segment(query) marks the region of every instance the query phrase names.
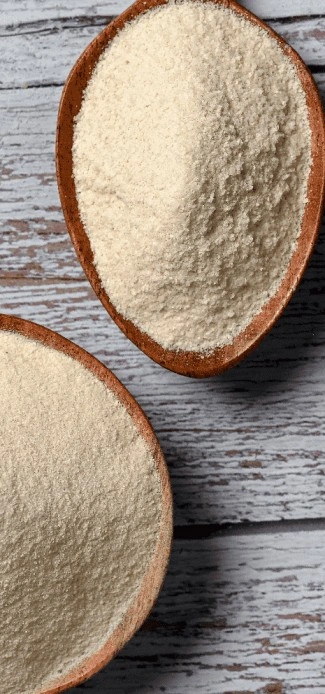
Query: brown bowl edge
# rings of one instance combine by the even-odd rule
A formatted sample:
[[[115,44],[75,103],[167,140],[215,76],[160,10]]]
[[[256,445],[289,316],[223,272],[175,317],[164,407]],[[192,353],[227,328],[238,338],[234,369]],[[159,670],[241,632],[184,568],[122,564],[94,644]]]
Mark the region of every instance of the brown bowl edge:
[[[160,592],[167,570],[171,549],[173,518],[171,486],[167,467],[161,447],[150,423],[142,409],[133,396],[110,370],[88,352],[57,333],[30,321],[0,313],[0,330],[18,333],[30,339],[38,341],[50,348],[58,350],[78,361],[96,377],[115,393],[119,400],[126,408],[133,420],[139,432],[146,440],[151,450],[161,480],[162,496],[162,511],[159,533],[154,554],[135,598],[121,623],[109,638],[104,646],[69,673],[44,689],[40,690],[38,694],[57,694],[80,684],[108,664],[133,636],[148,616]]]
[[[296,249],[292,257],[286,274],[276,294],[231,344],[208,353],[203,353],[166,350],[117,311],[103,287],[93,261],[93,256],[88,237],[80,219],[74,182],[72,164],[73,120],[79,111],[84,90],[101,53],[122,27],[141,13],[160,5],[166,4],[166,0],[138,0],[109,24],[89,45],[74,65],[66,82],[60,102],[57,127],[56,158],[58,187],[66,224],[81,264],[92,287],[107,311],[118,326],[131,341],[154,361],[166,368],[182,375],[200,378],[218,374],[234,366],[252,351],[272,328],[291,298],[306,268],[317,238],[325,199],[325,122],[321,100],[313,77],[300,56],[279,35],[260,19],[233,0],[204,0],[224,5],[265,30],[280,44],[285,53],[295,65],[306,94],[312,137],[312,153],[313,161],[308,183],[308,200]]]

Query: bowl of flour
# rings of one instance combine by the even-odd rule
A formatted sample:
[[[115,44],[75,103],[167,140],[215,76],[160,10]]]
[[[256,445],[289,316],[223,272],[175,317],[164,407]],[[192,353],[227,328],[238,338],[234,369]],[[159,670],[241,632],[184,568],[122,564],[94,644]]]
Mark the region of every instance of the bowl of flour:
[[[297,286],[313,248],[321,218],[325,175],[324,117],[314,80],[298,55],[266,25],[234,2],[137,2],[112,23],[90,44],[71,72],[64,89],[59,112],[57,142],[57,174],[62,205],[70,235],[89,280],[108,312],[129,338],[158,363],[179,373],[199,377],[215,374],[235,364],[256,345],[276,321]]]
[[[0,315],[0,408],[1,430],[0,497],[0,610],[1,616],[0,647],[1,689],[8,694],[55,694],[78,684],[97,671],[115,656],[146,618],[160,590],[169,558],[172,529],[172,503],[168,474],[161,449],[148,421],[134,399],[109,370],[82,349],[47,329],[17,318]]]

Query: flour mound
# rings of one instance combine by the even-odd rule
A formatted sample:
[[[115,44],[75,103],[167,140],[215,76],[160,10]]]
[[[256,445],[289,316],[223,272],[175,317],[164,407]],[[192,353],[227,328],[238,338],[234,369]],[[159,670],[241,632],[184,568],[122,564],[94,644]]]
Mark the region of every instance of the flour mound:
[[[231,343],[276,292],[286,272],[300,233],[307,193],[307,183],[311,162],[311,139],[306,99],[295,67],[269,33],[220,5],[186,2],[158,7],[125,26],[101,57],[88,84],[75,125],[73,151],[74,174],[81,217],[89,237],[95,263],[103,286],[118,311],[165,348],[205,352]]]
[[[156,546],[161,514],[161,484],[151,453],[126,410],[108,388],[78,362],[63,354],[17,334],[0,331],[0,440],[1,446],[0,479],[0,656],[1,690],[4,694],[35,694],[75,667],[103,646],[123,617],[136,594]]]

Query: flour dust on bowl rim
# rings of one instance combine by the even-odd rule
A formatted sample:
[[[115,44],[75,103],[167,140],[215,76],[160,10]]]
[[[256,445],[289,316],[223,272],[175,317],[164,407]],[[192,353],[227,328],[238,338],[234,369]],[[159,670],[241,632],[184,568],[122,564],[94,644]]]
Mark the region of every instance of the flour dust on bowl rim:
[[[325,142],[323,110],[317,88],[309,71],[297,53],[284,42],[279,36],[260,20],[231,0],[209,0],[205,3],[189,2],[170,5],[159,0],[151,0],[147,3],[137,2],[104,29],[81,56],[70,73],[63,92],[59,111],[57,131],[57,173],[60,196],[67,226],[81,263],[90,282],[97,295],[112,318],[128,337],[147,355],[161,365],[171,370],[188,376],[201,377],[217,374],[234,365],[254,348],[275,323],[298,285],[306,266],[314,245],[321,219],[324,198],[325,182]],[[135,295],[132,291],[133,284],[129,293],[125,292],[130,308],[123,306],[124,297],[117,296],[113,279],[119,281],[119,272],[124,272],[126,279],[132,276],[137,277],[138,266],[134,264],[134,273],[132,273],[133,256],[129,255],[128,259],[131,263],[127,264],[126,255],[120,254],[121,262],[119,267],[115,260],[118,255],[109,252],[109,245],[105,262],[109,258],[107,277],[103,277],[101,262],[102,248],[95,237],[94,230],[85,224],[85,206],[81,212],[81,198],[79,182],[77,191],[75,173],[77,173],[74,137],[80,126],[86,106],[85,96],[91,88],[94,92],[94,81],[99,69],[98,62],[103,67],[103,58],[108,61],[122,38],[133,27],[138,26],[149,18],[160,13],[160,17],[175,8],[205,7],[210,11],[218,9],[218,14],[230,17],[233,23],[237,22],[252,39],[252,44],[264,41],[270,48],[270,58],[272,62],[272,50],[282,62],[281,75],[295,83],[297,90],[301,93],[304,106],[304,116],[307,126],[305,139],[303,135],[304,120],[297,115],[297,133],[295,134],[296,109],[292,106],[290,138],[286,130],[286,104],[282,105],[281,99],[285,102],[286,92],[281,80],[273,86],[269,103],[274,104],[278,86],[282,90],[277,103],[277,110],[282,109],[281,116],[284,133],[280,132],[277,141],[267,143],[272,157],[272,146],[281,152],[281,136],[284,144],[289,141],[289,154],[292,142],[299,148],[299,142],[307,141],[311,164],[301,178],[301,190],[295,184],[295,172],[299,173],[299,160],[297,170],[290,170],[290,187],[285,182],[277,200],[276,185],[267,185],[267,179],[263,190],[274,191],[272,212],[276,209],[279,223],[287,219],[285,211],[290,210],[288,206],[296,188],[306,202],[302,207],[300,217],[295,217],[292,222],[289,214],[287,226],[290,229],[290,223],[296,236],[291,246],[285,249],[285,253],[281,257],[282,245],[277,257],[277,243],[286,242],[286,233],[278,240],[276,236],[277,226],[274,222],[273,246],[269,246],[263,267],[257,254],[256,268],[253,262],[250,268],[251,275],[250,296],[255,293],[254,276],[256,277],[256,288],[266,272],[267,283],[274,273],[277,279],[264,286],[260,298],[260,304],[256,303],[256,312],[248,312],[249,322],[238,323],[244,327],[237,333],[233,332],[225,341],[219,340],[219,346],[213,347],[213,325],[218,326],[219,304],[213,316],[213,322],[208,325],[211,313],[202,314],[204,318],[201,322],[204,348],[193,346],[193,334],[195,334],[191,319],[194,314],[191,308],[198,308],[193,300],[191,307],[191,295],[185,291],[191,282],[183,286],[188,313],[179,311],[180,323],[185,340],[171,341],[157,338],[160,318],[159,309],[161,302],[160,293],[151,292],[152,314],[152,324],[137,320],[135,314],[131,312],[131,305]],[[238,168],[231,180],[240,181],[244,177],[247,190],[243,201],[250,200],[250,189],[260,208],[260,215],[262,219],[264,199],[256,190],[256,182],[253,178],[249,188],[249,176],[244,165],[243,172]],[[119,191],[119,177],[114,179],[115,175],[110,179],[104,155],[98,163],[100,171],[107,169],[109,185],[105,179],[99,185],[117,188],[116,194],[117,204],[123,206],[125,198]],[[248,130],[245,136],[243,152],[252,150],[258,141],[258,132]],[[153,261],[150,265],[145,253],[146,243],[138,254],[146,264],[146,277],[150,279],[150,266],[153,275],[157,272]],[[188,274],[193,278],[193,287],[197,284],[195,269],[200,264],[202,256],[200,248],[196,259],[193,255],[193,262]],[[125,221],[130,217],[130,229],[132,234],[132,201],[127,199]],[[157,253],[157,266],[168,266],[169,259]],[[248,222],[247,235],[243,236],[244,246],[249,239],[251,229],[249,225],[255,214],[254,208]],[[264,243],[268,245],[268,221],[264,217],[263,222]],[[244,272],[236,260],[238,268],[243,275],[242,279],[243,295],[245,291],[245,273],[248,269],[243,261]],[[107,85],[106,104],[114,103],[114,94],[110,93],[108,80]],[[223,232],[226,238],[228,227],[230,237],[233,231],[231,224],[231,213],[226,220],[228,225]],[[251,102],[252,112],[255,104],[261,104],[261,95],[256,97],[254,91]],[[210,263],[210,272],[211,286],[214,287],[214,265]],[[174,305],[172,300],[167,305],[167,315],[173,315]],[[233,310],[233,295],[230,290],[229,297],[229,316]],[[169,286],[175,292],[170,295],[177,301],[177,294],[174,290],[171,271]],[[151,191],[148,185],[146,191],[148,199],[155,198],[155,190]],[[233,65],[232,55],[236,48],[235,43],[228,51],[228,57]],[[254,240],[253,253],[261,244],[259,235]],[[230,184],[223,191],[224,199],[227,204],[227,193],[233,189]],[[239,316],[241,295],[237,285],[236,290],[239,301],[236,309]],[[250,61],[254,52],[247,54],[246,67],[250,70]],[[208,188],[207,202],[213,200],[215,194]],[[191,335],[190,348],[186,348],[187,330]],[[136,178],[137,169],[133,167],[129,172],[132,179]],[[203,336],[210,331],[212,335],[209,345]],[[177,42],[171,30],[170,35],[175,50]],[[130,115],[128,123],[132,123],[132,110],[133,104],[130,100]],[[220,275],[225,279],[224,267],[228,268],[227,263],[220,269]],[[284,264],[282,269],[277,268],[278,256]],[[175,276],[174,286],[178,289],[180,285],[179,278]],[[240,218],[240,223],[245,222],[245,208]],[[109,216],[111,211],[108,206],[102,214]],[[268,71],[269,87],[274,75]],[[234,39],[226,35],[225,45]],[[269,164],[276,171],[276,159]],[[268,270],[273,261],[273,255],[276,259],[275,266]],[[218,166],[218,161],[213,160],[214,171]],[[253,73],[258,73],[258,65],[254,65]],[[208,233],[204,241],[211,245]],[[138,304],[141,308],[142,297],[140,292]],[[200,311],[196,310],[196,318],[201,319]],[[170,322],[171,334],[176,323]],[[235,168],[237,163],[236,152],[233,157]],[[168,69],[172,66],[171,56],[169,56]],[[179,128],[179,122],[174,117],[175,127]],[[125,56],[125,63],[131,62],[129,56]],[[157,166],[157,177],[163,168]],[[126,118],[122,109],[121,123]],[[214,300],[214,295],[210,291],[209,300]],[[288,170],[284,170],[284,178],[289,176]],[[255,225],[259,233],[259,217]],[[228,312],[227,295],[224,308]],[[147,310],[147,305],[144,297],[143,302],[144,309]],[[164,147],[158,148],[154,152],[164,151]],[[94,199],[88,209],[94,209]],[[141,199],[135,201],[140,209]],[[163,101],[163,91],[160,92],[160,101]],[[248,71],[246,75],[248,85],[250,76]],[[239,99],[233,99],[235,104],[241,103]],[[175,60],[175,64],[180,65],[183,61]],[[218,217],[218,210],[216,204],[214,211]],[[121,250],[126,239],[122,237]],[[196,44],[199,51],[200,41],[196,40]],[[146,283],[138,282],[141,289]],[[178,185],[178,179],[175,175],[173,179]],[[231,83],[225,85],[229,91]],[[139,67],[138,73],[141,80],[141,71]],[[159,239],[164,235],[157,232]],[[263,180],[263,168],[262,174],[258,180]],[[227,261],[227,247],[224,256]],[[288,167],[290,167],[290,157],[288,157]],[[180,253],[176,253],[176,257],[182,257]],[[164,331],[168,334],[168,324]],[[156,123],[159,122],[159,109]],[[175,158],[169,157],[172,164]],[[96,160],[94,170],[98,169]],[[150,45],[150,36],[146,46]],[[222,55],[218,64],[222,64]],[[277,131],[276,122],[273,131]],[[182,206],[182,197],[178,201]],[[280,205],[284,205],[282,214]],[[214,247],[215,256],[219,256]],[[134,153],[131,146],[130,155]],[[117,146],[113,152],[119,151]],[[269,132],[267,127],[263,132]],[[197,213],[194,208],[194,218]],[[167,44],[170,37],[166,37]],[[235,131],[234,124],[230,124]],[[263,112],[260,119],[263,121]],[[236,132],[233,137],[236,141]],[[118,90],[118,77],[116,82]],[[109,46],[110,50],[104,51]],[[225,286],[228,280],[227,274]],[[203,301],[203,307],[207,302]],[[117,238],[115,234],[113,241]],[[116,230],[113,224],[112,229]]]
[[[0,609],[1,613],[0,658],[3,691],[8,694],[55,694],[77,685],[95,673],[114,657],[146,619],[160,591],[169,560],[172,531],[172,500],[168,472],[161,449],[149,422],[134,398],[107,368],[84,350],[50,330],[19,318],[0,315],[1,400],[0,404],[2,457],[0,468],[1,519],[0,528]]]

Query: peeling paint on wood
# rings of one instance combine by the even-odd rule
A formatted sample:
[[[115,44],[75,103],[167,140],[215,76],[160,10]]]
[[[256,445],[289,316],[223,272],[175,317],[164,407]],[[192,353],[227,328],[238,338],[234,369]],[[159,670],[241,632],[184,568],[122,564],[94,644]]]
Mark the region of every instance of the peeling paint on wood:
[[[56,116],[61,92],[61,87],[49,87],[45,88],[0,92],[0,120],[1,154],[0,168],[1,182],[0,209],[0,228],[2,239],[0,247],[0,273],[27,273],[29,277],[38,278],[45,275],[52,278],[59,275],[81,277],[75,255],[65,229],[57,191],[54,160]],[[325,74],[317,74],[316,78],[325,104]],[[29,256],[25,254],[26,243],[36,259],[36,254],[39,266],[31,266]],[[13,260],[11,250],[15,246],[15,260]],[[54,244],[57,253],[50,252]],[[30,247],[34,243],[34,251]],[[49,249],[45,246],[49,242]]]
[[[72,21],[60,20],[56,22],[48,21],[20,27],[18,32],[13,29],[2,35],[0,31],[0,48],[2,63],[0,78],[0,88],[25,88],[29,86],[63,84],[69,72],[77,58],[90,42],[110,20],[111,16],[107,12],[99,18],[95,15],[88,18],[76,18]],[[306,18],[294,21],[270,22],[271,26],[280,34],[300,53],[305,62],[320,67],[325,65],[324,45],[325,39],[325,8],[323,17],[312,19]]]
[[[82,345],[112,368],[143,406],[158,433],[170,468],[175,498],[176,541],[165,588],[156,608],[143,629],[107,669],[71,693],[116,694],[195,694],[325,694],[324,636],[325,430],[323,411],[325,384],[325,240],[324,229],[302,285],[274,330],[250,358],[222,377],[195,382],[160,369],[126,340],[98,302],[82,272],[65,229],[55,182],[54,153],[56,114],[63,80],[78,55],[109,17],[127,5],[119,0],[74,0],[1,0],[0,27],[1,72],[0,77],[0,310],[40,322]],[[315,75],[325,99],[325,0],[247,0],[246,6],[273,21],[272,25],[317,69]],[[220,532],[220,524],[235,524]]]
[[[81,0],[43,0],[39,2],[35,0],[1,0],[0,27],[3,31],[7,27],[11,28],[24,23],[35,22],[55,18],[104,15],[109,13],[118,14],[131,4],[128,0]],[[291,17],[324,14],[324,0],[245,0],[240,3],[263,18],[282,17]]]
[[[255,694],[295,694],[324,691],[324,610],[323,587],[325,579],[324,544],[324,532],[314,531],[270,536],[217,537],[202,541],[176,542],[165,587],[152,616],[153,628],[144,628],[110,666],[88,683],[87,689],[95,694],[111,691],[115,694],[157,694],[161,692],[180,694],[199,692],[203,694],[223,694],[251,692]],[[307,605],[313,619],[301,619],[295,608]],[[290,583],[280,580],[289,573],[294,577]],[[71,694],[82,693],[83,688],[76,687]],[[284,638],[289,634],[296,634],[294,639]],[[288,605],[292,615],[288,619]]]
[[[177,523],[216,523],[325,517],[324,495],[325,487],[324,465],[325,429],[322,406],[325,389],[324,347],[325,341],[324,294],[313,295],[313,290],[320,284],[325,260],[325,244],[322,242],[303,283],[282,319],[257,351],[241,365],[222,377],[199,382],[186,379],[161,369],[132,345],[109,319],[84,278],[76,260],[76,270],[81,277],[54,280],[2,279],[0,290],[1,309],[44,324],[80,344],[110,366],[137,398],[149,416],[163,446],[171,472],[175,497]]]
[[[2,310],[42,322],[65,334],[108,363],[138,398],[151,418],[163,445],[172,471],[176,501],[176,518],[179,523],[215,523],[325,517],[323,496],[325,480],[323,466],[325,439],[322,406],[325,383],[324,356],[325,327],[324,320],[324,286],[325,240],[323,234],[303,283],[276,327],[251,358],[222,378],[196,383],[161,370],[129,343],[112,323],[88,286],[65,228],[59,203],[55,178],[54,159],[55,121],[60,88],[34,89],[0,93],[0,124],[3,174],[1,183],[0,220],[1,237],[0,250],[1,304]],[[319,75],[319,84],[324,93],[325,75]]]

